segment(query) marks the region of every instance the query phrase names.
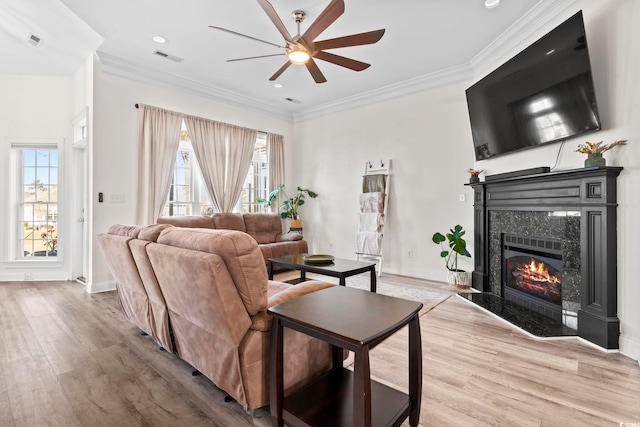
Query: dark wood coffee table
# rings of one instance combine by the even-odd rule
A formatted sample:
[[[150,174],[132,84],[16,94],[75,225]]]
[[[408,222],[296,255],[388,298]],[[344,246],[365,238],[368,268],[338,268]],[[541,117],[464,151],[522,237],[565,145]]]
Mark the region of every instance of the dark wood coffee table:
[[[306,281],[306,272],[314,273],[339,278],[339,285],[346,286],[345,278],[366,272],[370,272],[370,292],[376,292],[377,286],[377,282],[375,268],[376,263],[343,259],[337,258],[330,264],[311,264],[305,263],[303,257],[309,254],[296,254],[281,257],[268,259],[268,274],[269,280],[273,280],[274,274],[274,266],[279,266],[286,269],[297,270],[301,271],[301,278],[295,282]]]
[[[273,426],[281,427],[285,423],[294,426],[398,426],[408,417],[411,426],[417,426],[419,421],[422,387],[422,361],[421,338],[418,313],[423,306],[421,303],[387,296],[352,288],[336,286],[305,295],[270,308],[268,312],[273,318],[270,352],[270,406]],[[285,399],[283,393],[283,327],[292,329],[332,344],[333,369]],[[408,371],[409,395],[370,379],[369,351],[400,329],[409,324],[409,367]],[[355,352],[355,359],[353,372],[343,367],[342,348]]]

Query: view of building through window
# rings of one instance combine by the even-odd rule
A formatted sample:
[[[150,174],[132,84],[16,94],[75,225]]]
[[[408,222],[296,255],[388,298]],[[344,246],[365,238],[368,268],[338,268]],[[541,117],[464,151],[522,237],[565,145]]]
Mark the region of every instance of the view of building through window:
[[[241,205],[241,212],[262,212],[266,211],[266,207],[257,201],[259,198],[266,199],[268,195],[268,167],[266,141],[266,135],[263,133],[259,133],[257,139],[252,162],[250,167],[244,184],[240,201]]]
[[[201,175],[200,168],[195,157],[186,127],[183,122],[182,134],[167,200],[161,216],[210,215],[213,213],[212,205]],[[261,212],[267,209],[264,205],[257,202],[257,198],[266,198],[268,193],[268,168],[266,144],[266,134],[260,132],[257,137],[253,158],[243,187],[241,197],[234,211],[241,212]]]
[[[23,257],[54,257],[58,255],[58,149],[19,149],[19,156],[22,173],[21,179],[22,189],[20,196],[19,205],[21,224],[20,246]]]

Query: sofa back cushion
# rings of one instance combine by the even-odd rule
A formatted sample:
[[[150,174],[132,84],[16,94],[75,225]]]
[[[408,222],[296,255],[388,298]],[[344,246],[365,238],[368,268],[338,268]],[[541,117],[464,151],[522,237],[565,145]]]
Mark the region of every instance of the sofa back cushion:
[[[133,238],[137,238],[139,233],[143,226],[136,225],[132,225],[116,224],[110,227],[107,234],[111,235],[124,236]]]
[[[222,259],[246,308],[249,315],[254,315],[266,308],[267,300],[267,285],[268,281],[266,268],[263,256],[254,239],[245,233],[231,230],[184,229],[173,227],[162,231],[157,241],[160,244],[210,253],[219,255]]]
[[[244,220],[242,214],[240,213],[220,212],[222,213],[214,213],[211,218],[214,224],[214,229],[227,230],[235,230],[237,231],[246,232]]]
[[[243,216],[246,229],[246,232],[260,244],[272,243],[280,241],[280,237],[282,234],[282,223],[279,214],[275,213],[245,213]]]
[[[177,227],[188,228],[207,228],[211,229],[215,228],[211,216],[201,215],[203,216],[187,216],[165,217],[159,217],[157,221],[158,224],[170,224]]]

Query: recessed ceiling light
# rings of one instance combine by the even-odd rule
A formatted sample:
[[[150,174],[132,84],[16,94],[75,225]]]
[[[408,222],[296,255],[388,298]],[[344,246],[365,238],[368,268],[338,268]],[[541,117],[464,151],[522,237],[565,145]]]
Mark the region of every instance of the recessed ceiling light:
[[[283,87],[283,85],[279,83],[275,83],[274,86],[275,88],[279,89]]]
[[[490,9],[496,7],[500,4],[500,0],[486,0],[484,4],[486,8]]]
[[[157,43],[163,44],[167,42],[166,38],[165,38],[162,36],[157,35],[152,37],[153,41]]]

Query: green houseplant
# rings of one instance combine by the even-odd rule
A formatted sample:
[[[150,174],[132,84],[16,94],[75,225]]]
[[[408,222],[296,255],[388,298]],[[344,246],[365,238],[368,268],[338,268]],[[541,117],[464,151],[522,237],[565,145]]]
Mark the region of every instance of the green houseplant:
[[[466,240],[464,239],[465,231],[461,225],[457,225],[444,235],[438,232],[434,233],[431,241],[441,246],[440,256],[445,260],[445,265],[448,271],[448,280],[451,285],[457,287],[466,288],[470,287],[469,276],[466,271],[458,268],[458,256],[472,257],[466,247]],[[444,242],[447,242],[448,249],[445,248]]]
[[[280,184],[269,194],[267,199],[258,199],[259,202],[263,203],[267,206],[271,206],[281,192],[285,199],[280,204],[278,211],[282,219],[283,218],[288,218],[292,220],[291,227],[294,228],[302,228],[302,224],[298,212],[299,207],[305,203],[305,197],[315,198],[319,195],[311,190],[298,187],[294,197],[289,197],[284,190],[284,184]]]

